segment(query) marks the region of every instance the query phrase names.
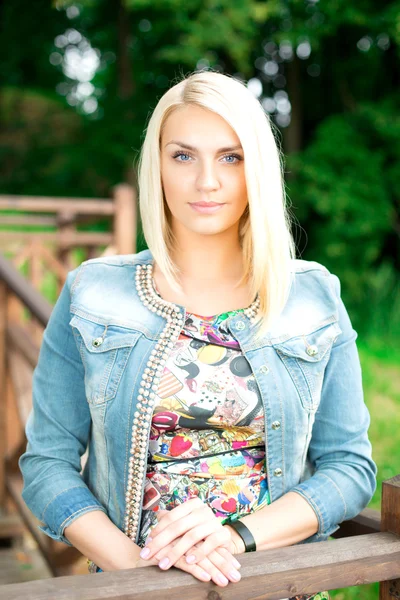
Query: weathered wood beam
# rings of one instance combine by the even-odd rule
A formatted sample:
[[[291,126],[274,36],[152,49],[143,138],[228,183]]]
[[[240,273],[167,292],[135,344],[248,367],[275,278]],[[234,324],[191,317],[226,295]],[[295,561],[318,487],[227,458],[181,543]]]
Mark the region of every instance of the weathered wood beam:
[[[203,583],[176,569],[164,572],[156,567],[148,567],[135,570],[112,571],[103,573],[34,581],[28,583],[7,585],[0,589],[0,600],[55,600],[75,600],[148,600],[150,594],[154,598],[176,597],[181,598],[217,600],[276,600],[297,594],[362,584],[391,579],[399,574],[400,548],[400,537],[388,532],[370,534],[350,538],[306,544],[240,555],[242,579],[237,583],[229,583],[225,589],[210,583]]]
[[[13,210],[17,209],[34,212],[40,212],[57,213],[66,210],[79,214],[113,215],[115,211],[115,206],[113,200],[108,199],[94,198],[89,199],[85,198],[51,197],[12,195],[0,195],[0,209],[6,209]]]

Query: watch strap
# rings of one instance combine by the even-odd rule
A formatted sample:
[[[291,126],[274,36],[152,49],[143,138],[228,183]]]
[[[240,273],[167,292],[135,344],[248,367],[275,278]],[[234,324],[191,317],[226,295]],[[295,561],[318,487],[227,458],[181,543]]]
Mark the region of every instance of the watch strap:
[[[243,540],[245,547],[245,552],[249,552],[256,551],[256,544],[253,536],[249,529],[240,521],[234,521],[226,523],[226,524],[233,528]]]

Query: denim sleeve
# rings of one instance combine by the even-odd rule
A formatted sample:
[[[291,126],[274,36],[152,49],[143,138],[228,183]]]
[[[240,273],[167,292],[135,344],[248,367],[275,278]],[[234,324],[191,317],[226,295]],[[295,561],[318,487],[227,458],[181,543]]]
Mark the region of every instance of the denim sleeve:
[[[356,342],[357,334],[353,328],[347,311],[340,296],[340,279],[335,275],[329,273],[329,280],[336,297],[339,315],[339,325],[342,331],[335,342],[325,371],[320,404],[316,413],[308,454],[309,459],[313,467],[313,475],[290,490],[298,493],[307,500],[316,513],[319,524],[318,532],[302,542],[310,542],[325,539],[339,528],[340,522],[353,518],[363,510],[371,500],[376,488],[377,467],[372,458],[372,450],[368,435],[370,416],[364,401],[362,383],[362,374]]]
[[[70,325],[70,292],[81,267],[69,272],[43,335],[38,362],[33,373],[32,401],[33,405],[26,426],[27,445],[25,453],[18,459],[24,482],[22,496],[29,509],[44,524],[38,528],[54,539],[73,546],[64,535],[64,529],[80,516],[92,510],[106,511],[87,486],[81,475],[81,457],[85,451],[88,443],[91,421],[90,413],[85,393],[83,364]]]

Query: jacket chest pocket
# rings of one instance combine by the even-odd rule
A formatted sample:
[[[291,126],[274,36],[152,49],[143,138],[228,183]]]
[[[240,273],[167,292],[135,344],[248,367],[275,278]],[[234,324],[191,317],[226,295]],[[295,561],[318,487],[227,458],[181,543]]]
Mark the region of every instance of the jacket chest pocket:
[[[310,334],[294,337],[282,343],[274,344],[275,350],[287,369],[297,390],[304,409],[310,412],[316,411],[320,403],[324,374],[331,353],[332,347],[338,336],[342,332],[337,322],[335,322],[316,330]]]
[[[105,325],[74,315],[69,323],[73,329],[73,333],[83,362],[85,373],[85,387],[87,400],[90,404],[99,405],[112,400],[116,395],[121,378],[127,364],[132,349],[141,333],[123,327],[111,324]]]

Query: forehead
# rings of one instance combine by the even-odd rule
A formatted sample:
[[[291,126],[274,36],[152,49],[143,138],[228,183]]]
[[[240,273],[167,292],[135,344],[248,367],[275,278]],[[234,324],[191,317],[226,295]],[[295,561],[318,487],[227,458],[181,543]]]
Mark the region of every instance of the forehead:
[[[239,139],[236,133],[230,125],[220,115],[202,107],[195,105],[186,105],[176,109],[169,115],[164,123],[161,139],[164,145],[172,140],[179,140],[185,142],[194,146],[198,146],[201,142],[205,143],[212,148],[230,144],[239,143]]]

